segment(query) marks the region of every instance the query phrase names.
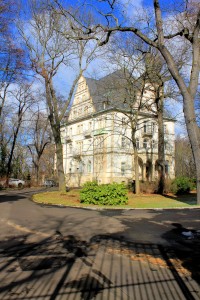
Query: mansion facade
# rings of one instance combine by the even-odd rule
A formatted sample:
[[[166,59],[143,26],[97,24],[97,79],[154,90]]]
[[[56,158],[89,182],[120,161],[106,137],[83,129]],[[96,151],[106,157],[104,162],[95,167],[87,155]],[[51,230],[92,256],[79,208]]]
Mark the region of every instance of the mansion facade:
[[[99,183],[123,182],[127,183],[131,180],[134,180],[135,173],[134,158],[134,150],[132,140],[132,135],[134,131],[139,165],[139,174],[140,180],[155,181],[158,176],[158,125],[156,115],[153,109],[150,109],[149,102],[152,108],[154,97],[149,85],[145,84],[148,88],[143,94],[136,92],[136,87],[134,90],[134,96],[127,97],[127,89],[121,88],[118,83],[123,81],[115,78],[119,75],[117,72],[98,80],[87,78],[82,76],[78,83],[73,103],[66,121],[61,128],[61,132],[63,147],[63,162],[66,179],[66,186],[77,187],[82,186],[85,182],[95,180]],[[166,177],[174,178],[174,120],[164,116],[165,148],[165,165]],[[137,89],[141,90],[141,83],[137,84]],[[115,90],[111,85],[114,81]],[[133,104],[130,109],[130,103],[135,103]],[[141,101],[146,104],[142,106]]]

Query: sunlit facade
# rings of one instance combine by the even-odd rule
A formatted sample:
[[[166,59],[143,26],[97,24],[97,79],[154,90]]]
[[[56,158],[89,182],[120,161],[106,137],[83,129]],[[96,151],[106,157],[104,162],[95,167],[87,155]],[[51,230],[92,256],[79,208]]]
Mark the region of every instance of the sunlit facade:
[[[66,185],[71,186],[80,186],[87,181],[96,180],[100,183],[121,182],[127,183],[130,180],[134,179],[135,173],[133,153],[133,146],[131,140],[131,129],[129,117],[125,107],[126,103],[123,103],[123,110],[117,109],[109,98],[107,91],[102,96],[102,86],[99,93],[98,88],[99,81],[82,76],[78,83],[77,89],[74,98],[66,123],[62,127],[63,157],[63,162],[66,179]],[[135,133],[139,165],[139,174],[140,180],[154,181],[158,176],[158,126],[155,114],[145,108],[138,113],[137,128]],[[168,118],[164,118],[165,140],[165,166],[166,176],[173,178],[174,174],[174,120]],[[145,96],[146,100],[152,101],[152,96],[147,92]]]

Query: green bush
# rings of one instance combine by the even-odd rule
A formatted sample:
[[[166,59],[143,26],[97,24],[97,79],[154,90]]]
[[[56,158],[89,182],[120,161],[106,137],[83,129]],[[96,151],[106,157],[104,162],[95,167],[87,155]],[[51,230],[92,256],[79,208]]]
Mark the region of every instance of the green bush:
[[[128,200],[127,194],[127,190],[124,184],[112,183],[114,184],[104,184],[98,185],[98,183],[94,181],[93,182],[89,182],[85,183],[81,191],[80,192],[80,202],[83,203],[87,204],[104,205],[122,205],[127,204]]]
[[[172,182],[172,184],[171,189],[174,194],[182,194],[189,193],[192,188],[192,183],[190,179],[191,178],[185,177],[179,177],[175,178]]]

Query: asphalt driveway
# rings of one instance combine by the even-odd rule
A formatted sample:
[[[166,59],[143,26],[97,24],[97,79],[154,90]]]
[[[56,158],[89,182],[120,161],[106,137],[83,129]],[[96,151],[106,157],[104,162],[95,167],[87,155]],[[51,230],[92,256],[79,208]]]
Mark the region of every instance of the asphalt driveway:
[[[1,272],[0,299],[129,299],[200,299],[200,292],[199,288],[200,280],[200,257],[199,253],[200,245],[200,237],[198,231],[200,227],[200,209],[156,210],[94,210],[71,208],[50,207],[34,204],[29,197],[36,191],[28,189],[18,191],[0,192],[0,221],[1,225],[0,238],[0,264]],[[184,236],[181,232],[191,232],[191,236]]]

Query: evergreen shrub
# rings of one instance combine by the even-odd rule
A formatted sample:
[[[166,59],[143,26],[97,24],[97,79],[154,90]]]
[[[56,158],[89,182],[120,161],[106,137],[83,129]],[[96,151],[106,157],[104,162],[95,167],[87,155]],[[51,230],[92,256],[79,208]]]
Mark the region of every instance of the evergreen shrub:
[[[175,178],[172,182],[172,184],[171,189],[173,193],[177,195],[180,194],[184,194],[189,193],[193,186],[193,185],[190,178],[182,176]]]
[[[83,185],[83,187],[80,192],[80,202],[83,203],[87,204],[104,205],[124,205],[128,203],[127,189],[123,183],[120,184],[116,183],[108,184],[104,184],[98,185],[98,183],[94,181],[90,182],[88,182]]]

